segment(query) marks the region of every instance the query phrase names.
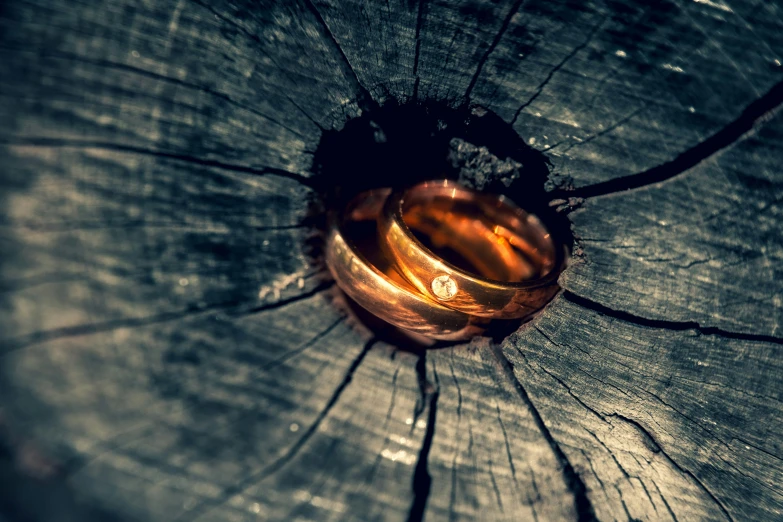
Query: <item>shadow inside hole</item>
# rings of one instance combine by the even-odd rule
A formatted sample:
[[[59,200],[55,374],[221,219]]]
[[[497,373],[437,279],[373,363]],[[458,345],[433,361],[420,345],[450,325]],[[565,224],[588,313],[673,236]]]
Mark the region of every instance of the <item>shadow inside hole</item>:
[[[455,108],[439,102],[428,101],[402,104],[390,102],[373,112],[365,111],[362,115],[347,122],[342,129],[324,132],[314,155],[312,185],[318,197],[311,202],[311,216],[320,233],[314,236],[307,246],[307,252],[317,264],[322,262],[325,233],[331,219],[338,215],[348,202],[363,191],[388,187],[397,190],[426,180],[451,179],[466,182],[485,192],[505,195],[526,211],[537,216],[544,224],[558,244],[571,248],[573,240],[568,219],[549,205],[550,199],[546,190],[551,164],[543,153],[529,146],[510,125],[493,112],[479,107],[466,106]],[[500,340],[519,328],[520,321],[494,321],[487,333],[496,340]],[[354,310],[354,315],[378,335],[385,329],[365,310]]]

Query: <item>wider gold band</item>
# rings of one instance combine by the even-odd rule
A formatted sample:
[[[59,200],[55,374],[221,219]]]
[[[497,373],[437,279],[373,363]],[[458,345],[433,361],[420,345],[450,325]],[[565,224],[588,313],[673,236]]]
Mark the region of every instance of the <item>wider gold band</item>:
[[[506,319],[526,317],[537,311],[553,297],[558,290],[557,278],[565,256],[539,221],[501,196],[490,196],[468,189],[448,180],[421,183],[404,191],[397,191],[389,196],[378,219],[379,238],[386,255],[420,292],[450,308],[475,316]],[[448,228],[453,231],[455,222],[472,232],[464,236],[469,243],[449,245],[468,257],[472,256],[474,265],[490,262],[481,276],[461,269],[437,256],[416,238],[405,218],[411,225],[434,236],[439,223],[453,223]],[[483,249],[475,244],[475,237],[482,237]]]

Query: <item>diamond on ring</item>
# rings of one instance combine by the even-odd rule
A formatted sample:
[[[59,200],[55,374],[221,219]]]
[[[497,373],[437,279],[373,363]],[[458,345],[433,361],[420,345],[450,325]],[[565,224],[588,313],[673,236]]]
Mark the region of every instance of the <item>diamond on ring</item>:
[[[440,300],[447,300],[453,298],[457,292],[457,283],[448,275],[444,274],[435,278],[431,283],[431,287],[434,295]]]

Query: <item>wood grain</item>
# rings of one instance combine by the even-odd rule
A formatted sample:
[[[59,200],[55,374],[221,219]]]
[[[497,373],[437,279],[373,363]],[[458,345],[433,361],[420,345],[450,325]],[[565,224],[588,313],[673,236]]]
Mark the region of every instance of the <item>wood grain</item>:
[[[776,520],[783,516],[781,435],[782,149],[783,16],[777,3],[760,1],[332,1],[5,1],[0,14],[0,293],[0,521],[459,520]],[[376,114],[380,104],[418,102],[490,109],[550,160],[549,195],[571,221],[576,243],[570,266],[560,278],[564,291],[539,317],[502,341],[482,337],[462,345],[422,351],[356,321],[310,248],[317,233],[319,192],[331,182],[312,170],[323,131],[339,131],[354,116]]]

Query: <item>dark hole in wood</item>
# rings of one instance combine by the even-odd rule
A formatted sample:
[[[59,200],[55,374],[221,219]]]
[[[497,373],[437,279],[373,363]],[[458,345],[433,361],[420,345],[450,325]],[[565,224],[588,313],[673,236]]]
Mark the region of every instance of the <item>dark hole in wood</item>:
[[[550,197],[547,190],[551,164],[544,154],[527,145],[511,125],[492,112],[480,107],[463,106],[455,108],[439,102],[390,103],[348,121],[342,129],[324,132],[314,156],[312,185],[317,196],[311,203],[311,219],[320,233],[312,237],[306,249],[314,263],[323,263],[323,240],[331,216],[337,215],[352,198],[366,190],[386,187],[403,188],[421,181],[445,178],[459,180],[465,184],[486,192],[505,195],[527,211],[539,217],[558,242],[571,248],[573,241],[569,219],[549,206]],[[519,321],[495,321],[488,333],[498,341],[518,328]],[[377,322],[358,311],[354,314],[376,333],[381,333]]]

